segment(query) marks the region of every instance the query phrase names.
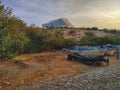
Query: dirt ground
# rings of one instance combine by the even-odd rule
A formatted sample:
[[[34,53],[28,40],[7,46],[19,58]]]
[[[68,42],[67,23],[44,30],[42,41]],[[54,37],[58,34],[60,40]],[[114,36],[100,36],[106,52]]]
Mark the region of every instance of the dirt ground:
[[[60,77],[72,76],[78,74],[90,71],[91,70],[93,70],[97,68],[104,68],[106,65],[103,64],[101,67],[97,67],[85,65],[78,62],[73,61],[69,61],[65,58],[67,58],[67,54],[66,53],[58,52],[43,52],[45,53],[33,54],[26,54],[18,56],[12,60],[2,61],[0,63],[0,90],[13,90],[18,88],[21,87],[33,85],[39,83],[44,83],[52,79]],[[113,56],[110,56],[110,65],[116,64],[120,64],[120,60],[114,60],[117,59]]]

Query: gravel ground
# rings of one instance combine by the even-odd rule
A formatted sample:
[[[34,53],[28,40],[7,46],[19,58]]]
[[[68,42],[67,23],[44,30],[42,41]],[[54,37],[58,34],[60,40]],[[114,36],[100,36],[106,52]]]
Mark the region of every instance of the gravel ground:
[[[79,75],[76,75],[71,77],[67,76],[69,77],[60,78],[57,78],[51,81],[46,84],[40,84],[32,86],[25,87],[18,90],[120,90],[120,65],[118,64],[119,65],[115,65],[107,67],[100,68],[93,71],[87,73],[83,73]]]

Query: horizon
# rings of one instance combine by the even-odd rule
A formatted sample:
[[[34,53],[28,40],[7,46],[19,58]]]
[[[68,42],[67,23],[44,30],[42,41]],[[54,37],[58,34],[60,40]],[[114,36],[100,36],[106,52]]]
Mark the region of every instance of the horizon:
[[[29,25],[34,24],[37,26],[41,27],[42,25],[43,24],[49,22],[49,21],[61,18],[66,18],[76,27],[97,27],[101,29],[103,28],[114,29],[120,29],[120,8],[120,0],[99,0],[73,0],[63,0],[59,1],[53,0],[45,0],[47,1],[39,0],[33,0],[35,1],[29,0],[22,0],[18,1],[14,0],[5,0],[1,2],[7,7],[11,7],[13,10],[13,14],[17,17],[22,20]]]

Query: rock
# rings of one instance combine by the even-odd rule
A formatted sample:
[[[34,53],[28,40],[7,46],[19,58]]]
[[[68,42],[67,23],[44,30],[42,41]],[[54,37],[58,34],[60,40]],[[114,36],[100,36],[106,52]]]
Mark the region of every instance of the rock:
[[[61,19],[53,20],[51,21],[42,25],[43,28],[48,28],[55,27],[53,28],[63,27],[74,28],[74,27],[70,22],[68,19],[64,18],[59,18]]]

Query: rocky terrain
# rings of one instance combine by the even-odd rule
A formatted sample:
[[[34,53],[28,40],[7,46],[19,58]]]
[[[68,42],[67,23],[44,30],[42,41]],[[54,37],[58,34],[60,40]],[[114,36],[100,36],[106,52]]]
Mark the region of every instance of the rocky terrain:
[[[47,28],[54,27],[54,28],[61,27],[69,27],[74,28],[74,27],[68,19],[64,18],[58,18],[60,19],[52,20],[50,22],[43,24],[42,25],[43,28]]]
[[[44,53],[32,54],[25,54],[18,56],[12,60],[8,60],[2,61],[0,63],[0,90],[69,90],[94,90],[97,88],[101,90],[107,90],[107,88],[109,88],[112,90],[117,90],[119,89],[120,73],[119,68],[120,70],[120,60],[116,60],[116,57],[114,56],[109,56],[110,60],[109,66],[105,66],[107,65],[104,63],[99,67],[96,67],[83,64],[79,62],[74,61],[70,61],[66,59],[67,55],[66,53],[60,52],[42,52]]]
[[[91,72],[85,73],[78,75],[70,77],[61,78],[57,79],[55,79],[46,84],[40,84],[33,86],[29,86],[18,90],[120,90],[120,65],[114,65],[112,66],[111,66],[99,69],[96,70]]]

